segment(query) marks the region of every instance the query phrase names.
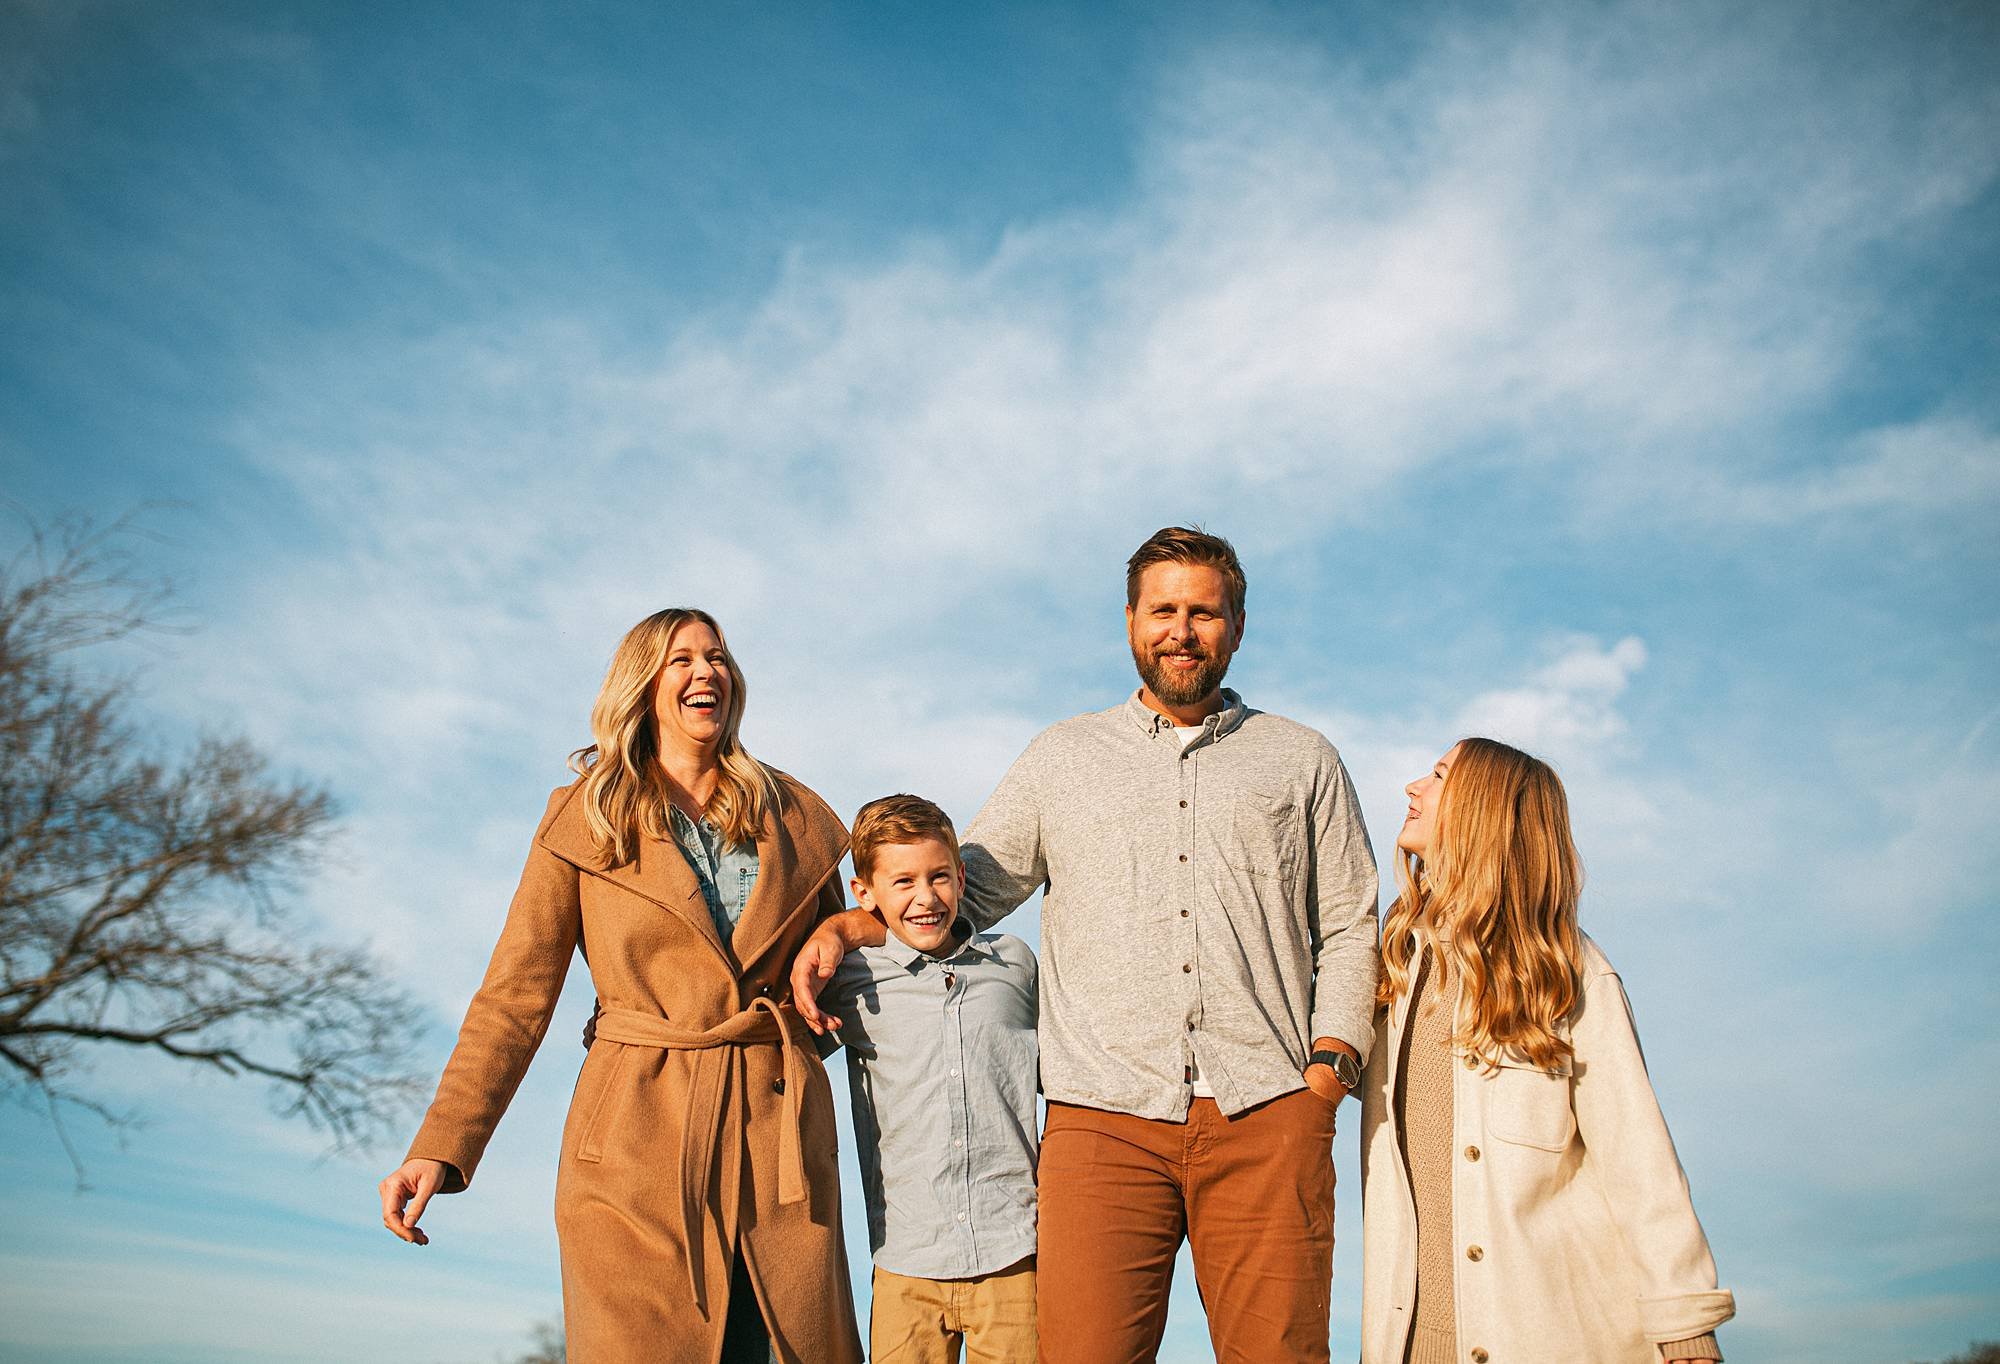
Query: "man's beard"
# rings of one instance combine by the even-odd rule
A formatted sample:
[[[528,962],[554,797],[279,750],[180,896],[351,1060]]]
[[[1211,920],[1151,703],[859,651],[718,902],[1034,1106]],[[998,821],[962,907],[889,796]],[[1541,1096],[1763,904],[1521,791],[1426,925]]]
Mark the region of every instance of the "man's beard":
[[[1226,675],[1229,659],[1200,652],[1201,663],[1191,672],[1185,673],[1169,668],[1160,655],[1144,651],[1136,644],[1132,649],[1134,661],[1142,681],[1155,697],[1167,705],[1180,706],[1192,705],[1206,698],[1217,689]],[[1196,650],[1168,649],[1164,653],[1196,653]]]

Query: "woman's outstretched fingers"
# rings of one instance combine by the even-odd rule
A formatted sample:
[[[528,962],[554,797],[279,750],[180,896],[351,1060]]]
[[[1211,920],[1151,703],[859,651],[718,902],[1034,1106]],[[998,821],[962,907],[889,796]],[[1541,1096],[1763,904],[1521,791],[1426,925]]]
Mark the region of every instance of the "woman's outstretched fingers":
[[[384,1226],[401,1239],[419,1245],[428,1245],[428,1236],[417,1224],[431,1196],[442,1186],[442,1163],[433,1160],[411,1159],[380,1182],[379,1189],[382,1200]]]

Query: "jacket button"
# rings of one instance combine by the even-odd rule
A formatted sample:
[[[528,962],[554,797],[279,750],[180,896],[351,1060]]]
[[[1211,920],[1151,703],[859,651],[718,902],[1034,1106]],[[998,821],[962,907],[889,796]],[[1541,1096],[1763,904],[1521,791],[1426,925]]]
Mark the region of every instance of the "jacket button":
[[[780,1094],[784,1094],[786,1085],[784,1077],[780,1076],[773,1080],[772,1085],[774,1092]]]
[[[1471,1351],[1471,1359],[1474,1364],[1487,1364],[1489,1356],[1486,1350],[1480,1348],[1476,1348]]]
[[[1187,863],[1189,859],[1186,854],[1180,854],[1178,860],[1182,863]]]
[[[1465,1147],[1465,1158],[1471,1162],[1476,1162],[1480,1159],[1481,1153],[1477,1145]]]
[[[758,987],[757,993],[760,997],[769,998],[772,994],[772,988],[769,984],[765,984]]]
[[[1191,973],[1192,968],[1190,964],[1183,964],[1183,973]]]
[[[1483,1251],[1481,1247],[1477,1245],[1473,1245],[1468,1247],[1466,1252],[1468,1260],[1475,1262],[1480,1262],[1483,1258]]]
[[[1188,808],[1188,803],[1185,799],[1179,800],[1179,808],[1185,809]]]

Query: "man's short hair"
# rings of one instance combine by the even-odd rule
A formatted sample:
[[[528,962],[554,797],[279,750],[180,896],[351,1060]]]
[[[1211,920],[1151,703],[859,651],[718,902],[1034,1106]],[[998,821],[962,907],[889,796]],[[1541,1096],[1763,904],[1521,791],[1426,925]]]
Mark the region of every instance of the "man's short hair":
[[[1141,576],[1147,568],[1159,563],[1178,563],[1210,567],[1222,572],[1227,580],[1232,611],[1239,621],[1243,615],[1247,584],[1237,553],[1226,539],[1205,532],[1199,525],[1164,527],[1149,537],[1128,559],[1126,580],[1128,607],[1137,608]]]
[[[856,876],[864,880],[870,877],[878,851],[886,845],[915,843],[933,838],[943,841],[951,851],[955,864],[959,858],[959,846],[952,823],[939,806],[924,798],[910,794],[896,794],[868,802],[856,815],[852,829],[851,848]]]

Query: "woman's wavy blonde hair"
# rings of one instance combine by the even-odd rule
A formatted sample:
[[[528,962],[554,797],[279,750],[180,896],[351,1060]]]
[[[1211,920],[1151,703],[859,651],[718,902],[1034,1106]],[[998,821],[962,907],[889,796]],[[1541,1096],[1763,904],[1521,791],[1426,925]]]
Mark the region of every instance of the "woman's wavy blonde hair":
[[[674,634],[684,625],[699,622],[716,632],[731,679],[717,754],[722,773],[703,812],[733,845],[752,842],[767,816],[781,807],[781,795],[773,772],[743,749],[737,733],[746,703],[746,682],[715,618],[699,608],[670,608],[656,612],[631,628],[618,646],[591,713],[592,744],[572,753],[568,766],[581,776],[589,826],[600,853],[613,866],[635,859],[640,838],[671,838],[668,791],[660,757],[655,706],[656,687]]]
[[[1576,917],[1583,872],[1571,835],[1567,801],[1560,779],[1548,764],[1507,745],[1486,738],[1467,738],[1458,745],[1440,793],[1428,858],[1400,851],[1395,862],[1399,897],[1390,909],[1383,933],[1383,970],[1376,1001],[1387,1006],[1409,989],[1420,926],[1429,925],[1445,941],[1464,987],[1452,1041],[1490,1065],[1505,1053],[1519,1054],[1537,1066],[1554,1069],[1572,1056],[1571,1043],[1557,1031],[1580,999],[1581,941]]]

